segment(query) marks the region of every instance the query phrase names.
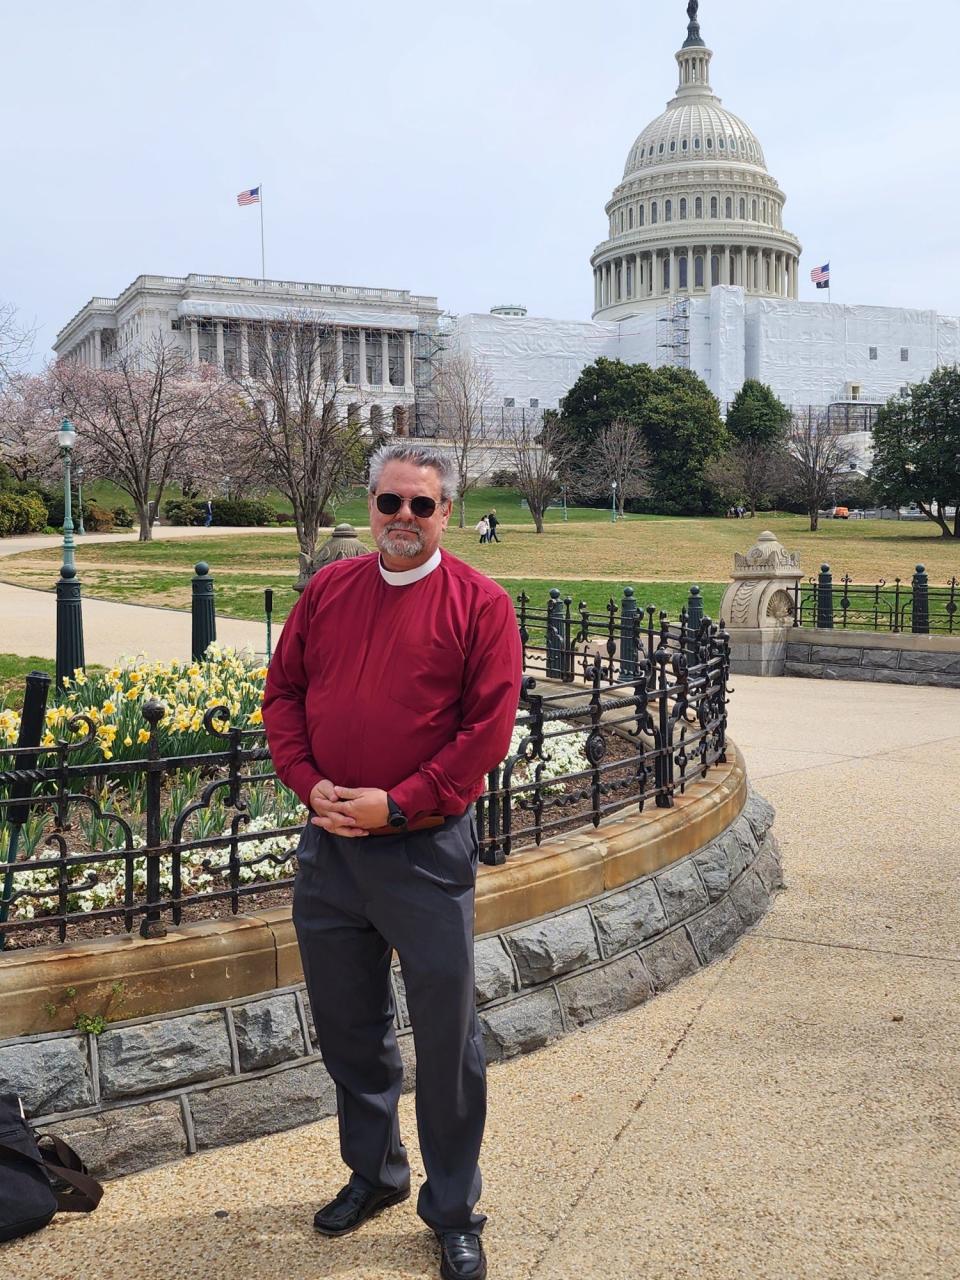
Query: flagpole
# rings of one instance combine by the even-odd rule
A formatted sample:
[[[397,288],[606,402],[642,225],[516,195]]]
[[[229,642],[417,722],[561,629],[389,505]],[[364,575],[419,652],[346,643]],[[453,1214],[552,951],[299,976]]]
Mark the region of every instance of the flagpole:
[[[259,197],[261,240],[261,282],[265,283],[265,264],[264,241],[263,210],[263,185],[261,181],[259,185]]]

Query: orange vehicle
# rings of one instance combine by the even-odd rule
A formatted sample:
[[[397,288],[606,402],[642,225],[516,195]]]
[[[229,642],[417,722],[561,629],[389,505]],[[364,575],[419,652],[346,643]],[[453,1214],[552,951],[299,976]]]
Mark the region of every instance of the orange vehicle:
[[[844,506],[838,506],[833,509],[832,515],[834,519],[849,519],[849,509]]]

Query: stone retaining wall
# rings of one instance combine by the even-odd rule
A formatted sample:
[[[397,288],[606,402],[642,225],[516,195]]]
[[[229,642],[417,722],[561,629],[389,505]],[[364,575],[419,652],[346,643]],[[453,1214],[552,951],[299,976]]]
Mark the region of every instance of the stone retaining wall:
[[[71,1031],[0,1041],[0,1092],[18,1092],[38,1129],[54,1131],[75,1146],[97,1176],[117,1176],[195,1152],[311,1122],[336,1112],[335,1089],[318,1055],[310,1011],[301,983],[259,998],[243,997],[173,1015],[168,1013],[111,1024],[98,1036]],[[740,816],[713,841],[662,870],[581,903],[476,940],[476,995],[488,1061],[495,1062],[541,1047],[562,1034],[640,1004],[725,953],[763,915],[783,881],[770,804],[752,791]],[[415,1056],[400,969],[393,969],[399,1039],[408,1089],[415,1079]]]
[[[960,688],[960,635],[956,637],[805,629],[788,632],[784,675],[792,676]]]

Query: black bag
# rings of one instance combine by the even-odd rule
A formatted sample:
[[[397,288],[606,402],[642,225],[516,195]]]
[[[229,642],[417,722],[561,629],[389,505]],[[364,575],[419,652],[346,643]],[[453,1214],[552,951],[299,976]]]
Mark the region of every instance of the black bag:
[[[102,1185],[89,1175],[77,1154],[60,1139],[47,1135],[38,1140],[25,1118],[20,1100],[15,1094],[0,1094],[0,1242],[24,1236],[47,1225],[57,1211],[90,1212],[96,1208],[103,1194]]]

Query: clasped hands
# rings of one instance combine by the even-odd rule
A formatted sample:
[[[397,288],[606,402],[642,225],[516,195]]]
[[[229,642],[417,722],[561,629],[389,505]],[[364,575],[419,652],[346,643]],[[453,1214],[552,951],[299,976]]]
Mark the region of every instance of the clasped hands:
[[[309,821],[335,835],[346,837],[360,837],[368,835],[370,830],[387,824],[389,811],[386,791],[375,788],[353,788],[338,786],[323,778],[312,788],[309,799],[314,814]]]

